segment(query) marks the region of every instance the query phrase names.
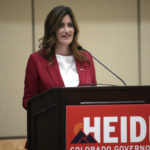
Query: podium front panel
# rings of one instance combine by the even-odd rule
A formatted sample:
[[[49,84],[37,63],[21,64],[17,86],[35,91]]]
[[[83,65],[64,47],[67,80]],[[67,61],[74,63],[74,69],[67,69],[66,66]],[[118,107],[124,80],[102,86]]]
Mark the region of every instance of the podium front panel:
[[[132,105],[86,105],[66,106],[66,150],[122,150],[131,149],[135,150],[139,149],[143,149],[145,150],[150,149],[150,104],[136,104]]]

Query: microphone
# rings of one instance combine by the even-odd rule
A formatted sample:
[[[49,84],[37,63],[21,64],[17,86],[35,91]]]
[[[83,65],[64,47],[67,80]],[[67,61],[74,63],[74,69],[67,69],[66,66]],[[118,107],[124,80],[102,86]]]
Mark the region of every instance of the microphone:
[[[100,61],[88,51],[82,48],[82,46],[78,46],[78,48],[77,46],[78,50],[84,50],[90,55],[95,59],[93,60],[95,60],[100,64],[107,70],[120,80],[124,85],[125,87],[126,85],[126,83],[122,80],[124,79],[122,79],[111,70]]]

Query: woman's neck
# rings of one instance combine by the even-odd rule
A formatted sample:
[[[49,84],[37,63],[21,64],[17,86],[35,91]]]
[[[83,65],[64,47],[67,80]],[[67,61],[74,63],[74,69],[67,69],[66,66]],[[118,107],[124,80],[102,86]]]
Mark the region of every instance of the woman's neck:
[[[70,50],[69,46],[62,46],[56,45],[55,49],[55,53],[61,55],[67,56],[72,55],[72,51]]]

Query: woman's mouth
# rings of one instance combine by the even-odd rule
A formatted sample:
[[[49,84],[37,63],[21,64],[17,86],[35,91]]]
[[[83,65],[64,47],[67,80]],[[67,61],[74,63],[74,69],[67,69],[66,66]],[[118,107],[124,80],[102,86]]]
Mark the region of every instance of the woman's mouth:
[[[64,38],[68,38],[72,35],[70,34],[65,34],[61,36]]]

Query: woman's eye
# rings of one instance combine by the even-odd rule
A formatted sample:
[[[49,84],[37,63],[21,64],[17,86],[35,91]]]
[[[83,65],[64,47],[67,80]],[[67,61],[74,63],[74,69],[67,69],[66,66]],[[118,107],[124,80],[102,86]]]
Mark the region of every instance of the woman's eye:
[[[73,27],[73,24],[71,23],[68,24],[69,27]]]
[[[65,25],[64,23],[60,23],[59,26],[59,28],[62,28],[66,26],[71,27],[73,27],[73,23],[71,22]]]
[[[59,28],[64,27],[64,25],[65,24],[61,23],[59,24]]]

